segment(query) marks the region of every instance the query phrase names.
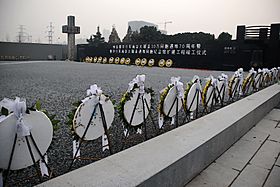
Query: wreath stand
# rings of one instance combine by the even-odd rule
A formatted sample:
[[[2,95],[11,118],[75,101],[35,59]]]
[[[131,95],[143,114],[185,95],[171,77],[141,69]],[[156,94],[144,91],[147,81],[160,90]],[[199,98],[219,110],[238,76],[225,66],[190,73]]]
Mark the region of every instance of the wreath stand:
[[[137,106],[141,96],[141,100],[143,108],[143,123],[142,123],[144,127],[144,132],[145,140],[147,140],[148,139],[147,134],[147,128],[145,115],[145,111],[146,107],[145,109],[146,106],[148,110],[148,115],[151,119],[152,122],[155,129],[156,131],[156,126],[153,120],[153,118],[151,114],[151,110],[149,109],[148,104],[146,98],[144,98],[144,94],[142,93],[138,93],[138,94],[135,105],[134,105],[131,117],[129,121],[129,127],[131,126],[134,116],[136,109]],[[123,144],[121,148],[121,150],[123,150],[127,141],[128,136],[131,128],[127,128],[127,131],[124,138]]]
[[[17,133],[15,133],[15,135],[12,149],[11,154],[10,156],[7,171],[6,177],[5,175],[3,182],[3,186],[5,186],[5,185],[8,180],[9,175],[13,158],[15,147],[17,140]],[[38,166],[36,163],[34,155],[32,151],[30,142],[28,138],[28,136],[25,136],[26,143],[32,160],[36,170],[38,177],[40,181],[41,182],[42,182],[42,178],[39,167]],[[30,132],[29,138],[30,136],[31,141],[35,148],[37,152],[38,153],[39,153],[41,159],[46,166],[50,174],[50,176],[48,177],[54,176],[52,171],[46,161],[43,154],[41,152],[33,137],[32,133]],[[3,172],[5,171],[4,169]]]
[[[202,113],[208,114],[208,113],[213,111],[213,108],[215,100],[217,99],[215,90],[217,89],[213,86],[211,84],[211,88],[212,86],[213,88],[211,92],[209,97],[208,97],[206,102]],[[208,111],[208,107],[209,101],[210,103],[211,102],[210,109],[210,111]],[[211,96],[212,97],[211,101],[210,100]]]
[[[173,102],[167,114],[168,117],[176,102],[176,106],[175,121],[175,125],[177,129],[178,125],[178,111],[179,113],[178,104],[179,100],[177,96],[176,97]],[[183,100],[181,99],[182,104],[183,102]]]
[[[198,116],[198,112],[199,108],[198,110],[199,102],[199,94],[201,94],[201,91],[197,89],[196,89],[194,97],[192,99],[190,106],[186,109],[185,114],[186,112],[186,116],[184,120],[185,122],[186,118],[189,123],[191,120],[191,116],[189,115],[193,112],[190,111],[191,106],[192,107],[195,100],[195,98],[197,102],[196,103],[196,110],[195,114],[196,112],[196,117],[195,117],[197,120]]]
[[[255,76],[257,77],[258,74],[260,74],[260,76],[256,82],[254,82],[254,90],[256,91],[260,90],[259,89],[262,85],[262,78],[263,80],[261,73],[259,73]],[[256,88],[256,85],[259,84],[259,88]]]
[[[234,100],[234,96],[236,93],[236,92],[240,91],[240,84],[239,86],[240,79],[237,79],[237,81],[232,91],[232,96],[230,96],[231,101],[233,102]],[[237,100],[239,97],[240,96],[237,96]],[[237,93],[238,95],[240,94],[238,93]],[[235,81],[234,79],[233,81]]]
[[[112,156],[113,153],[111,143],[111,142],[107,128],[107,123],[105,117],[104,111],[102,105],[99,101],[94,107],[94,108],[89,121],[84,132],[82,136],[83,137],[79,139],[80,142],[78,147],[75,153],[70,165],[69,170],[70,171],[72,167],[75,160],[78,159],[82,160],[83,158],[79,156],[78,158],[77,156],[86,135],[89,128],[92,120],[96,112],[97,108],[98,107],[99,107],[101,115],[102,122],[104,131],[106,136],[107,136],[108,144],[103,146],[103,147],[107,146],[109,147],[109,151]],[[86,159],[88,160],[92,160],[94,159],[88,158]]]
[[[253,75],[249,75],[251,76],[247,79],[249,79],[248,86],[247,84],[244,91],[244,95],[250,95],[248,93],[250,86],[254,87],[254,83],[253,79],[254,81],[253,76],[255,75],[251,74]]]
[[[225,84],[223,84],[220,90],[219,90],[217,86],[216,87],[217,93],[218,91],[216,99],[220,99],[221,105],[222,108],[224,105],[224,99],[226,88]],[[222,93],[222,97],[221,95]]]

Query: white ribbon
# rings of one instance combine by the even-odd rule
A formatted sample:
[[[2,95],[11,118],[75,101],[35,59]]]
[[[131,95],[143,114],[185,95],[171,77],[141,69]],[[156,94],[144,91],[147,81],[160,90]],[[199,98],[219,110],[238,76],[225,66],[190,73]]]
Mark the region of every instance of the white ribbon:
[[[39,161],[40,169],[42,177],[43,176],[49,176],[48,168],[47,167],[45,163],[44,162],[45,161],[47,164],[48,162],[48,158],[46,153],[44,156],[44,160],[44,161],[42,159]]]
[[[171,125],[174,125],[175,123],[175,116],[172,116]]]
[[[267,68],[263,68],[262,71],[263,74],[269,73],[269,70]]]
[[[96,96],[90,99],[94,99],[94,102],[93,102],[95,106],[99,101],[100,104],[104,104],[106,99],[106,97],[101,97],[101,96],[103,92],[101,89],[101,87],[99,87],[96,84],[92,85],[91,85],[89,89],[87,91],[87,96]],[[89,101],[89,97],[84,98],[86,99],[81,100],[83,103],[87,101],[88,99]]]
[[[103,134],[102,139],[102,151],[105,151],[106,149],[110,150],[109,149],[108,139],[106,134]]]
[[[129,135],[128,129],[125,128],[124,131],[124,136],[128,137]]]
[[[164,118],[162,114],[161,115],[159,111],[158,116],[158,120],[159,128],[161,129],[163,125],[164,122]]]
[[[199,84],[195,84],[197,85],[196,90],[201,91],[202,89],[200,82],[200,80],[199,76],[195,75],[194,76],[191,82],[193,83],[197,82]]]
[[[30,131],[32,129],[24,123],[23,120],[22,116],[17,120],[16,125],[16,132],[19,137],[23,137],[28,136],[30,135]]]
[[[16,123],[16,132],[19,137],[22,137],[30,135],[30,133],[31,127],[29,126],[24,124],[23,120],[23,116],[25,113],[27,108],[25,99],[21,99],[18,97],[17,96],[15,100],[7,99],[9,98],[4,98],[0,103],[0,108],[5,107],[9,112],[13,112],[17,120]],[[5,119],[1,118],[1,121],[5,120],[6,118]]]
[[[73,141],[73,159],[77,159],[75,157],[76,151],[77,153],[76,157],[79,157],[80,155],[80,148],[78,152],[77,151],[78,148],[80,143],[79,144],[79,139],[78,141],[74,140]]]
[[[253,67],[249,70],[249,72],[250,74],[254,74],[255,76],[256,72]]]
[[[228,82],[228,76],[226,74],[222,73],[219,77],[218,75],[218,81],[223,81],[226,88],[227,88]]]
[[[200,83],[200,79],[198,75],[194,75],[193,79],[192,80],[193,84],[195,81],[199,81]]]
[[[221,77],[224,78],[222,79],[227,81],[228,79],[228,75],[227,75],[223,73],[222,72]]]
[[[136,133],[138,134],[142,134],[142,129],[140,128],[138,128]]]
[[[276,67],[275,67],[271,69],[271,71],[273,74],[273,78],[274,80],[277,79],[277,72],[278,72]]]
[[[190,119],[194,119],[194,113],[192,111],[190,114]]]
[[[145,79],[145,75],[143,73],[142,75],[138,75],[131,81],[130,82],[128,85],[129,85],[127,91],[128,92],[132,91],[133,88],[136,83],[138,87],[139,85],[139,92],[141,93],[145,93],[144,86]]]
[[[92,86],[91,84],[90,89],[87,90],[87,96],[95,95],[100,96],[102,93],[102,91],[100,87],[99,87],[95,84],[93,85]]]
[[[238,79],[239,79],[239,83],[237,88],[237,92],[239,92],[239,96],[240,95],[244,94],[242,92],[241,86],[242,88],[243,78],[243,68],[239,68],[236,72],[235,70],[234,76]]]
[[[177,94],[177,98],[182,99],[184,95],[184,91],[183,84],[180,80],[180,77],[171,77],[171,84],[173,84],[175,86]]]
[[[214,87],[218,86],[217,85],[217,79],[216,79],[211,75],[207,78],[206,79],[207,81],[211,80],[211,85]]]
[[[25,99],[21,99],[18,97],[17,96],[15,100],[13,100],[8,98],[4,98],[1,102],[0,100],[0,108],[5,107],[7,110],[8,108],[9,113],[12,112],[14,112],[15,115],[18,119],[20,116],[20,115],[26,112],[26,103]]]

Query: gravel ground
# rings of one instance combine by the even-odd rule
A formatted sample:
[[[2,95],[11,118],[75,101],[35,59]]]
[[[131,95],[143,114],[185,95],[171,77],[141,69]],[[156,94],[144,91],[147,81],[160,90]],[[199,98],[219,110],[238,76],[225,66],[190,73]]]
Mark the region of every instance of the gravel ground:
[[[154,107],[155,109],[159,99],[159,91],[168,85],[171,76],[180,76],[182,82],[186,83],[191,80],[194,75],[198,75],[202,78],[206,78],[211,74],[215,76],[221,75],[221,71],[190,70],[185,69],[149,67],[142,67],[107,64],[92,64],[73,62],[48,61],[24,63],[4,62],[0,62],[0,101],[5,97],[14,99],[17,95],[22,98],[26,98],[28,107],[32,106],[39,99],[42,103],[42,107],[51,113],[57,115],[57,119],[61,120],[58,130],[54,132],[53,141],[48,151],[49,165],[53,170],[55,176],[61,175],[67,172],[72,159],[72,138],[69,128],[65,123],[67,120],[67,115],[72,107],[72,103],[82,99],[86,96],[86,91],[92,83],[100,86],[104,93],[108,95],[118,103],[122,95],[126,90],[129,82],[138,74],[146,74],[146,87],[152,87],[155,92],[155,100]],[[17,171],[12,171],[9,180],[9,186],[32,186],[41,182],[35,176],[36,170],[32,166],[25,169]],[[88,142],[82,146],[81,153],[82,157],[103,158],[109,155],[109,151],[101,152],[101,138]],[[116,114],[113,124],[109,131],[112,144],[112,149],[114,153],[119,152],[122,145],[123,131],[121,123]],[[164,130],[155,129],[150,120],[147,126],[147,134],[149,139],[159,134],[172,129],[171,125],[166,125]],[[126,148],[145,141],[144,135],[139,135],[132,132],[125,147]],[[85,165],[94,162],[94,160],[78,160],[73,166],[72,170]],[[157,125],[157,112],[153,109],[152,114]],[[231,76],[234,72],[223,72]],[[181,111],[180,116],[184,116]]]

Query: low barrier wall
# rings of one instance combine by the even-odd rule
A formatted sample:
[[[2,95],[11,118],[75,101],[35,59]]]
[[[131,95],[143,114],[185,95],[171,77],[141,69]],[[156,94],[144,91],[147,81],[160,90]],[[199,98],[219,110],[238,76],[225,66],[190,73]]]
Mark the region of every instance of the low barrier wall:
[[[183,186],[210,164],[249,130],[280,102],[280,85],[275,84],[243,99],[205,116],[173,130],[135,146],[91,164],[58,177],[41,184],[39,186],[110,186]]]

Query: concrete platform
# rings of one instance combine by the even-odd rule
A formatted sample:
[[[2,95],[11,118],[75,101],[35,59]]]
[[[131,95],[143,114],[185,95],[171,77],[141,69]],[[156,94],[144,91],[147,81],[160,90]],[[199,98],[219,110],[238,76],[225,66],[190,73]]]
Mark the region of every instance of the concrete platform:
[[[214,171],[220,171],[220,175],[224,176],[220,186],[225,186],[232,184],[243,184],[243,177],[246,173],[241,175],[242,171],[249,172],[257,168],[261,176],[269,172],[267,168],[271,166],[272,162],[266,162],[263,158],[270,157],[264,153],[272,149],[278,149],[277,142],[268,139],[267,130],[268,129],[256,126],[256,132],[253,132],[240,141],[245,143],[235,143],[239,146],[243,146],[242,149],[236,146],[230,147],[245,134],[279,103],[280,99],[280,85],[276,84],[267,88],[219,110],[192,122],[145,142],[113,155],[94,163],[43,183],[39,186],[183,186],[200,173],[205,168],[214,161],[227,150],[230,152],[221,156],[219,161],[209,167]],[[260,166],[258,165],[246,168],[247,164],[252,160],[250,155],[255,153],[259,151],[260,155],[254,159],[262,161]],[[272,122],[266,127],[271,130],[273,125],[277,126],[277,122],[273,119],[264,119]],[[236,157],[233,153],[245,149],[244,156]],[[250,175],[251,179],[257,178],[263,180],[262,178]],[[197,184],[204,184],[208,180],[206,176],[203,182]],[[189,185],[195,185],[196,179]],[[261,134],[255,139],[255,134]],[[216,176],[217,180],[218,173],[214,172]],[[219,186],[216,182],[213,186]]]
[[[239,187],[243,186],[250,187],[250,186],[255,187],[261,186],[270,187],[280,187],[280,160],[279,156],[280,152],[280,129],[278,126],[280,122],[280,109],[274,109],[262,119],[262,120],[221,156],[217,160],[204,170],[185,187],[213,186],[218,187],[223,187],[228,186]]]

